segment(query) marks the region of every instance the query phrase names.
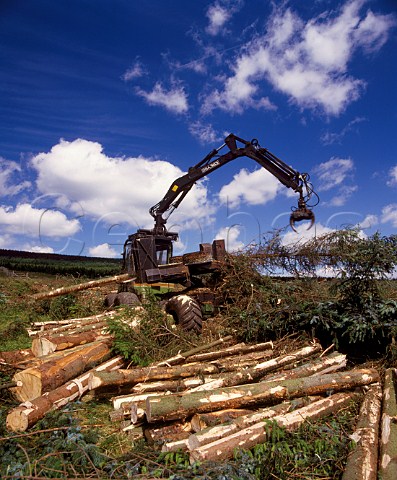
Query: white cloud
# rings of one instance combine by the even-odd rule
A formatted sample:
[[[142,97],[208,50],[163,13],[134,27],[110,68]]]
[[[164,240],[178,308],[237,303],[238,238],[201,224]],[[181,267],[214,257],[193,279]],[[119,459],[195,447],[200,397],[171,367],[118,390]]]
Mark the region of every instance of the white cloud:
[[[210,5],[207,11],[207,16],[209,20],[209,24],[206,30],[209,34],[214,36],[220,33],[222,29],[227,22],[231,16],[231,12],[218,3],[214,4],[215,5]]]
[[[78,215],[84,215],[106,225],[121,224],[137,227],[153,227],[153,221],[148,211],[150,207],[160,201],[173,181],[183,174],[179,168],[166,161],[140,157],[110,157],[104,154],[101,144],[81,139],[70,142],[62,140],[48,152],[36,155],[31,162],[37,173],[37,188],[43,194],[51,194],[57,191],[58,197],[69,200],[61,205],[64,210],[68,209]],[[186,218],[190,220],[193,211],[195,218],[203,223],[210,221],[214,209],[207,197],[207,188],[199,181],[192,189],[172,217],[172,221],[183,222]]]
[[[28,204],[18,204],[15,209],[12,207],[0,207],[0,224],[5,232],[15,234],[24,234],[30,236],[43,236],[56,238],[70,236],[76,234],[80,229],[80,222],[76,219],[68,219],[65,214],[57,210],[44,209],[37,209]]]
[[[138,88],[136,89],[136,93],[147,101],[149,105],[156,106],[160,106],[173,113],[180,114],[186,113],[188,110],[188,97],[183,87],[174,85],[171,89],[168,90],[164,89],[161,83],[157,81],[152,91],[148,92]]]
[[[143,76],[147,73],[146,69],[142,63],[137,59],[133,65],[127,69],[123,75],[122,74],[122,79],[125,81],[130,81],[139,78]]]
[[[194,122],[189,125],[189,132],[203,144],[214,143],[222,139],[221,135],[216,132],[211,124],[206,124],[198,120]]]
[[[392,167],[389,172],[390,179],[387,181],[387,185],[390,186],[397,186],[397,165],[393,167]]]
[[[342,184],[345,179],[352,174],[354,167],[353,161],[350,159],[345,159],[333,157],[329,161],[322,163],[315,167],[313,171],[317,175],[320,182],[317,186],[317,191],[327,191],[334,188]]]
[[[5,160],[4,158],[0,157],[0,190],[3,195],[15,195],[19,193],[23,190],[30,187],[31,183],[28,181],[24,181],[16,183],[12,181],[14,175],[19,173],[21,170],[20,166],[14,162]]]
[[[231,208],[235,208],[239,206],[242,201],[250,205],[265,204],[275,198],[280,188],[280,184],[276,178],[264,169],[256,170],[252,172],[248,172],[245,168],[236,174],[231,182],[220,189],[219,196],[221,203],[226,204]]]
[[[329,205],[332,206],[339,207],[344,205],[354,192],[356,192],[358,189],[357,185],[348,186],[346,185],[341,185],[336,195],[329,201]]]
[[[242,241],[237,238],[241,235],[241,230],[238,225],[234,225],[230,227],[224,227],[220,229],[215,238],[216,239],[225,239],[225,245],[227,252],[235,252],[243,249],[245,245]]]
[[[108,243],[104,243],[93,247],[89,248],[89,255],[91,256],[105,258],[120,258],[120,252],[111,247]]]
[[[382,209],[381,223],[391,223],[393,227],[397,227],[397,204],[390,204],[386,206]]]
[[[26,251],[38,253],[54,253],[54,251],[52,247],[41,245],[36,245],[26,244],[22,246],[21,250]]]
[[[369,214],[364,218],[364,220],[358,223],[360,224],[356,225],[361,229],[366,229],[371,228],[378,224],[379,222],[378,216],[377,215]]]
[[[339,132],[326,132],[321,136],[321,140],[324,145],[329,145],[337,143],[341,143],[344,137],[354,129],[355,125],[362,122],[366,120],[365,118],[361,117],[356,117],[351,121]]]
[[[344,5],[337,15],[332,12],[325,12],[316,18],[310,20],[305,24],[301,18],[290,9],[276,8],[268,23],[267,32],[244,47],[244,51],[234,63],[232,75],[225,80],[222,90],[215,90],[205,98],[202,108],[203,113],[209,113],[215,108],[240,113],[246,108],[255,106],[256,102],[267,82],[275,89],[287,95],[291,101],[303,108],[322,109],[327,115],[338,115],[352,102],[360,96],[366,83],[347,74],[347,66],[360,47],[366,52],[378,50],[387,40],[391,29],[396,23],[393,15],[377,15],[369,10],[365,16],[360,16],[360,12],[365,0],[351,0]]]

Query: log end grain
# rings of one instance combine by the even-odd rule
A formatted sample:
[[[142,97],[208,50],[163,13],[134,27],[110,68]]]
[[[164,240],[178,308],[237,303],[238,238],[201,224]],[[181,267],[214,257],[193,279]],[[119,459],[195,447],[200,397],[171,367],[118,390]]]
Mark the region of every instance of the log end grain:
[[[14,409],[7,415],[6,422],[6,426],[7,430],[15,432],[22,432],[27,430],[29,426],[28,416],[24,410],[18,409]]]

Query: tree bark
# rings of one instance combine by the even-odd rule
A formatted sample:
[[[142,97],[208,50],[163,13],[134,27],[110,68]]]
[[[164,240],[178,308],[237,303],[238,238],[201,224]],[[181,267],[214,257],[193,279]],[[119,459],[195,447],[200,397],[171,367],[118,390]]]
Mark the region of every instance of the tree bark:
[[[96,341],[107,340],[111,338],[109,335],[105,335],[104,329],[94,329],[86,332],[53,336],[40,336],[34,339],[32,343],[32,351],[35,356],[44,356],[52,353],[56,351],[64,350],[70,348],[80,345],[84,345]]]
[[[354,449],[349,455],[342,478],[342,480],[377,480],[378,449],[379,427],[381,412],[381,407],[382,389],[380,384],[373,384],[369,389],[365,396],[361,406],[358,422],[355,431],[351,437],[357,443]]]
[[[122,274],[111,277],[108,277],[79,284],[55,289],[48,292],[34,294],[30,297],[35,300],[40,300],[54,297],[88,289],[105,285],[114,282],[120,282],[128,280],[131,278],[129,274]]]
[[[22,386],[12,389],[12,392],[19,401],[30,401],[40,396],[44,393],[54,389],[62,385],[69,380],[79,375],[86,370],[109,358],[111,354],[108,342],[95,342],[71,353],[56,359],[44,362],[40,365],[19,372],[14,375],[13,380],[22,382]]]
[[[192,429],[190,422],[176,422],[169,425],[158,427],[148,426],[144,428],[144,435],[149,444],[160,443],[173,442],[177,440],[187,439],[191,433]]]
[[[225,387],[229,387],[253,382],[259,379],[266,373],[292,364],[315,354],[321,351],[321,347],[318,343],[313,346],[305,347],[292,353],[274,358],[265,362],[260,363],[253,367],[245,369],[239,372],[233,372],[220,378],[192,389],[193,392],[203,391]]]
[[[397,477],[397,389],[396,385],[397,381],[397,369],[387,369],[384,382],[383,401],[383,409],[381,425],[382,425],[381,433],[380,454],[379,470],[382,480],[395,480]]]
[[[150,380],[160,380],[184,378],[202,374],[218,373],[219,369],[216,365],[210,364],[195,364],[191,365],[185,365],[170,367],[146,367],[120,370],[112,373],[106,372],[95,372],[90,375],[89,382],[89,386],[90,390],[100,388],[104,388],[110,386],[132,385]]]
[[[191,452],[190,457],[191,462],[211,460],[218,461],[231,458],[236,449],[249,449],[259,443],[264,443],[267,437],[266,430],[266,426],[264,422],[260,422],[226,437],[202,446]],[[284,427],[290,431],[295,430],[307,419],[313,420],[328,415],[345,407],[349,404],[354,396],[354,393],[338,393],[331,396],[313,403],[287,414],[274,417],[273,419],[279,426]]]
[[[253,383],[253,384],[215,389],[211,391],[197,392],[186,394],[173,394],[162,397],[149,397],[146,402],[146,415],[149,422],[174,420],[186,418],[196,413],[201,413],[229,408],[237,408],[255,405],[265,405],[271,403],[278,403],[284,399],[310,395],[316,395],[331,391],[339,391],[373,383],[379,381],[379,375],[375,369],[358,369],[345,372],[282,381]]]
[[[247,415],[254,413],[254,410],[246,409],[226,409],[213,412],[204,413],[200,414],[195,414],[191,419],[192,430],[195,432],[199,432],[203,430],[213,426],[218,425],[225,423],[231,423],[235,419],[242,416]]]
[[[57,409],[76,399],[88,390],[88,377],[90,372],[87,372],[82,375],[49,392],[45,393],[41,396],[31,401],[21,405],[11,411],[8,415],[6,421],[7,428],[12,431],[24,431],[31,427],[39,420],[44,417],[48,411]],[[95,370],[111,370],[119,368],[123,365],[123,361],[122,357],[118,356],[98,366]]]
[[[34,357],[33,353],[31,349],[19,349],[21,350],[6,351],[0,352],[0,363],[6,363],[4,364],[14,365],[27,360],[34,358]]]

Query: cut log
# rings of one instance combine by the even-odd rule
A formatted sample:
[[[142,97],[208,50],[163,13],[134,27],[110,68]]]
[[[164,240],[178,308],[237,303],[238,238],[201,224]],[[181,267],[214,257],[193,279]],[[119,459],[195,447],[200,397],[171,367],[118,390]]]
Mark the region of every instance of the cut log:
[[[265,443],[267,436],[266,429],[268,428],[264,422],[260,422],[226,437],[200,447],[190,453],[190,462],[210,460],[218,461],[230,458],[232,457],[236,449],[249,449],[259,443]],[[290,431],[294,430],[300,426],[306,419],[314,420],[338,411],[348,405],[354,397],[354,393],[338,393],[286,414],[274,417],[273,421]]]
[[[56,351],[64,350],[70,348],[80,345],[84,345],[96,341],[107,340],[111,338],[109,335],[105,335],[103,329],[98,329],[70,335],[46,336],[40,336],[34,339],[32,343],[32,351],[35,356],[44,356],[52,353]]]
[[[226,336],[228,337],[221,338],[208,344],[198,346],[188,351],[180,353],[173,357],[171,357],[163,361],[156,363],[152,365],[157,367],[162,366],[170,366],[179,364],[184,363],[187,358],[195,354],[204,350],[207,350],[221,344],[225,344],[229,343],[233,341],[233,336]]]
[[[122,282],[131,279],[130,274],[122,274],[111,277],[108,277],[79,284],[55,289],[48,292],[38,293],[31,296],[32,299],[37,300],[41,300],[80,291],[88,289],[102,286],[114,282]]]
[[[187,439],[191,433],[192,429],[190,422],[176,422],[169,425],[164,426],[160,427],[155,427],[149,426],[144,428],[144,435],[149,444],[160,443],[173,442],[177,440]]]
[[[234,372],[225,375],[214,381],[196,387],[191,391],[202,391],[250,383],[260,379],[265,373],[293,364],[303,359],[311,356],[321,351],[321,347],[318,343],[314,345],[306,347],[286,355],[280,356],[259,364],[253,367],[238,372]]]
[[[188,443],[189,450],[194,450],[205,444],[211,443],[219,439],[230,435],[238,431],[260,422],[274,417],[278,415],[283,415],[298,408],[301,408],[309,404],[314,400],[318,401],[318,397],[302,397],[291,401],[287,401],[252,413],[242,416],[236,418],[229,423],[222,424],[213,426],[196,433],[189,436]]]
[[[380,446],[380,453],[379,472],[381,480],[395,480],[397,477],[397,389],[396,385],[397,381],[397,369],[387,369],[385,377],[383,395],[383,409],[381,425],[382,426]]]
[[[277,381],[321,374],[330,373],[338,370],[346,366],[346,355],[334,352],[325,357],[321,357],[305,364],[292,369],[283,371],[272,375],[267,375],[260,380],[262,381]]]
[[[75,323],[57,327],[44,331],[39,332],[33,337],[39,337],[43,336],[45,337],[52,336],[56,336],[62,334],[75,334],[93,330],[98,329],[103,329],[107,327],[107,322],[103,320],[90,324],[80,325],[79,323]]]
[[[223,358],[228,357],[239,355],[243,355],[255,352],[260,352],[270,350],[274,348],[273,342],[266,342],[252,345],[240,344],[235,345],[218,351],[212,352],[208,352],[190,356],[187,360],[190,362],[205,362],[212,361]]]
[[[226,423],[230,423],[236,418],[254,413],[256,413],[252,410],[246,409],[226,409],[213,412],[204,413],[200,414],[195,414],[191,419],[191,424],[193,432],[199,432],[209,427]]]
[[[32,325],[40,330],[45,330],[50,329],[56,326],[61,326],[63,325],[77,323],[81,325],[93,323],[101,321],[101,322],[105,319],[109,317],[113,317],[113,316],[118,313],[115,310],[85,317],[77,317],[69,319],[59,320],[55,320],[43,322],[33,322]]]
[[[90,369],[99,363],[105,361],[111,354],[109,346],[109,342],[95,342],[71,353],[56,359],[47,361],[38,366],[27,369],[17,373],[13,376],[13,381],[21,381],[23,386],[12,389],[13,394],[20,402],[30,401],[46,392],[51,391],[84,372],[85,370]]]
[[[86,317],[80,317],[63,320],[52,321],[44,322],[35,322],[32,324],[33,328],[27,329],[29,336],[43,335],[52,334],[58,332],[66,331],[72,328],[76,328],[81,327],[87,325],[93,325],[97,323],[101,323],[105,322],[113,317],[119,313],[115,311],[103,312],[105,313],[90,316]]]
[[[8,415],[6,421],[7,428],[12,431],[24,431],[31,427],[39,420],[44,417],[47,412],[57,409],[63,406],[79,397],[88,390],[88,378],[90,371],[72,380],[50,392],[48,392],[30,402],[27,402],[12,410]],[[118,356],[98,366],[95,370],[111,370],[119,368],[123,365],[123,358]]]
[[[278,403],[287,398],[322,394],[326,392],[350,389],[357,386],[366,385],[379,381],[379,373],[373,369],[358,369],[345,372],[282,381],[253,383],[253,384],[216,389],[211,391],[197,392],[189,394],[173,394],[163,397],[158,396],[148,398],[146,402],[146,415],[149,422],[166,421],[186,418],[195,414],[229,408],[237,408]]]
[[[29,347],[29,349],[23,349],[10,351],[6,351],[0,352],[0,363],[3,363],[11,365],[17,364],[23,361],[25,361],[34,358],[34,356],[32,351]]]
[[[369,389],[365,396],[361,406],[357,426],[351,438],[357,443],[348,458],[342,478],[342,480],[377,480],[378,450],[379,426],[381,414],[381,409],[382,389],[380,384],[373,384]]]
[[[89,386],[90,390],[110,386],[120,386],[128,384],[132,385],[149,380],[161,380],[183,378],[194,376],[200,374],[218,373],[219,369],[216,365],[210,364],[195,364],[191,365],[185,365],[170,367],[146,367],[131,369],[125,369],[110,373],[108,372],[95,372],[89,376]]]

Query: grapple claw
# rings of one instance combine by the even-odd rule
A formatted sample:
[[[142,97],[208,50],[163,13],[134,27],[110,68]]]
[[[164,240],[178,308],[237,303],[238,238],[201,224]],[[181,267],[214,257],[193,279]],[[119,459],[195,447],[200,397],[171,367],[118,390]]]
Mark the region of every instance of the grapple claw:
[[[306,229],[309,230],[314,225],[315,221],[315,216],[312,210],[311,210],[306,207],[302,207],[293,211],[290,217],[290,225],[292,229],[296,232],[295,223],[305,220],[310,220],[310,224],[308,228]]]

